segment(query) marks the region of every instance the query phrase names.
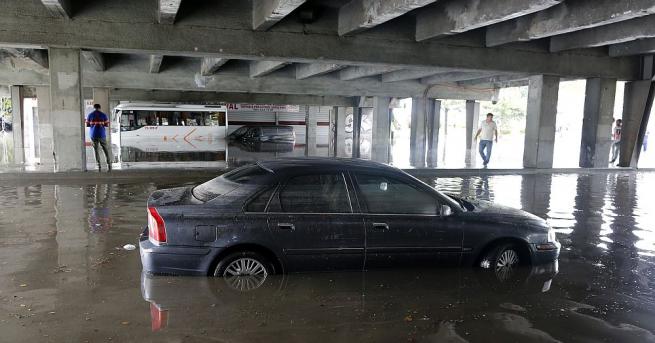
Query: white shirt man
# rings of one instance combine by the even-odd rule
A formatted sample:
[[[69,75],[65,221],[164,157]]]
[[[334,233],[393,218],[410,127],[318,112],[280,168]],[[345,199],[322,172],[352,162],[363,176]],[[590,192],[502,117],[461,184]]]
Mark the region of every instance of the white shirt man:
[[[479,148],[479,152],[483,160],[485,168],[489,162],[491,154],[493,144],[494,134],[496,143],[498,139],[498,133],[496,124],[493,120],[493,114],[488,112],[486,119],[480,123],[480,126],[476,134],[475,139],[480,138]]]

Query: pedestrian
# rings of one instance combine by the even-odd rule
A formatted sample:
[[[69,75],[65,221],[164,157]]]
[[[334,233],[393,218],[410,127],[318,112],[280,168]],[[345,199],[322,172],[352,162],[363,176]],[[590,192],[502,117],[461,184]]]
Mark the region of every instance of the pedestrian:
[[[112,160],[108,145],[107,145],[105,128],[109,128],[109,120],[107,115],[100,111],[101,107],[99,104],[94,104],[94,111],[87,115],[86,126],[90,128],[89,133],[92,141],[95,154],[95,158],[98,166],[98,170],[101,171],[101,164],[99,150],[99,145],[104,152],[108,169],[110,172],[112,168],[111,164]]]
[[[646,152],[647,150],[648,144],[648,140],[649,132],[648,130],[645,134],[642,145],[643,151]]]
[[[480,127],[477,132],[475,136],[476,141],[480,136],[479,149],[479,153],[483,160],[483,164],[485,167],[488,165],[491,155],[493,143],[494,135],[496,143],[498,140],[498,133],[496,124],[493,120],[493,113],[488,113],[485,120],[481,122]]]
[[[612,147],[611,152],[612,150],[612,157],[610,161],[610,164],[614,164],[617,159],[619,156],[621,140],[622,130],[622,119],[617,119],[615,122],[615,126],[613,130],[612,139],[613,140]]]

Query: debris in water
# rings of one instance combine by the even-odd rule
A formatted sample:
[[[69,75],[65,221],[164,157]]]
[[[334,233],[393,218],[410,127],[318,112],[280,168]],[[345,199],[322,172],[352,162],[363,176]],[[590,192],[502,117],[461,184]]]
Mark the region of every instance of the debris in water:
[[[136,249],[136,246],[132,244],[125,244],[123,247],[124,251],[125,250],[131,251]]]

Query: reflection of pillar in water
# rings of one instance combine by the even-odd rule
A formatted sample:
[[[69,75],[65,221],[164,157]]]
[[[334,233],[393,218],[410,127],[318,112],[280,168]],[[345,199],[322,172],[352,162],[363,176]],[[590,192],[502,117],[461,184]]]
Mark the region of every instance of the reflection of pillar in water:
[[[84,199],[85,195],[82,188],[75,186],[69,186],[55,185],[55,215],[56,239],[58,246],[58,266],[65,266],[73,271],[67,275],[66,282],[69,283],[74,281],[81,282],[85,282],[87,269],[93,261],[88,261],[87,249],[88,241],[88,234],[86,230],[86,215]]]
[[[596,245],[600,242],[599,237],[603,220],[602,213],[606,191],[607,179],[607,174],[593,174],[589,175],[579,174],[577,180],[575,202],[575,209],[573,209],[573,215],[575,219],[575,223],[573,227],[573,232],[570,234],[571,244],[574,248],[574,253],[579,253],[588,258],[593,257]]]
[[[636,276],[633,271],[637,269],[639,258],[636,245],[639,237],[633,233],[637,224],[635,218],[636,198],[637,176],[633,173],[628,174],[620,174],[616,176],[616,184],[611,194],[612,201],[615,211],[612,222],[610,225],[612,232],[609,236],[612,242],[608,244],[610,262],[609,260],[605,274],[613,275],[612,280],[612,284],[607,287],[620,289],[627,285],[634,287]]]
[[[543,218],[547,216],[550,204],[550,199],[552,178],[552,174],[536,174],[532,175],[522,175],[521,194],[521,205],[523,210],[527,211]]]

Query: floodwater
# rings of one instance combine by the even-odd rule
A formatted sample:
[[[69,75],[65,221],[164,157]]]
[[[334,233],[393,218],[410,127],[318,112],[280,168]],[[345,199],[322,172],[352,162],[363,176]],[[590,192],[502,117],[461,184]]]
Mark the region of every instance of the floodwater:
[[[508,280],[500,280],[494,275],[465,268],[424,270],[398,269],[357,272],[295,274],[259,280],[231,280],[197,277],[153,277],[142,275],[138,249],[130,251],[121,248],[126,244],[135,244],[145,219],[144,202],[152,190],[194,182],[186,179],[110,184],[67,183],[63,184],[0,184],[0,342],[98,342],[102,341],[185,342],[207,341],[228,342],[356,342],[444,342],[579,341],[634,342],[655,341],[655,173],[635,172],[513,175],[445,177],[422,174],[421,178],[440,189],[520,207],[547,219],[557,230],[563,249],[556,276],[552,265],[523,270]]]

